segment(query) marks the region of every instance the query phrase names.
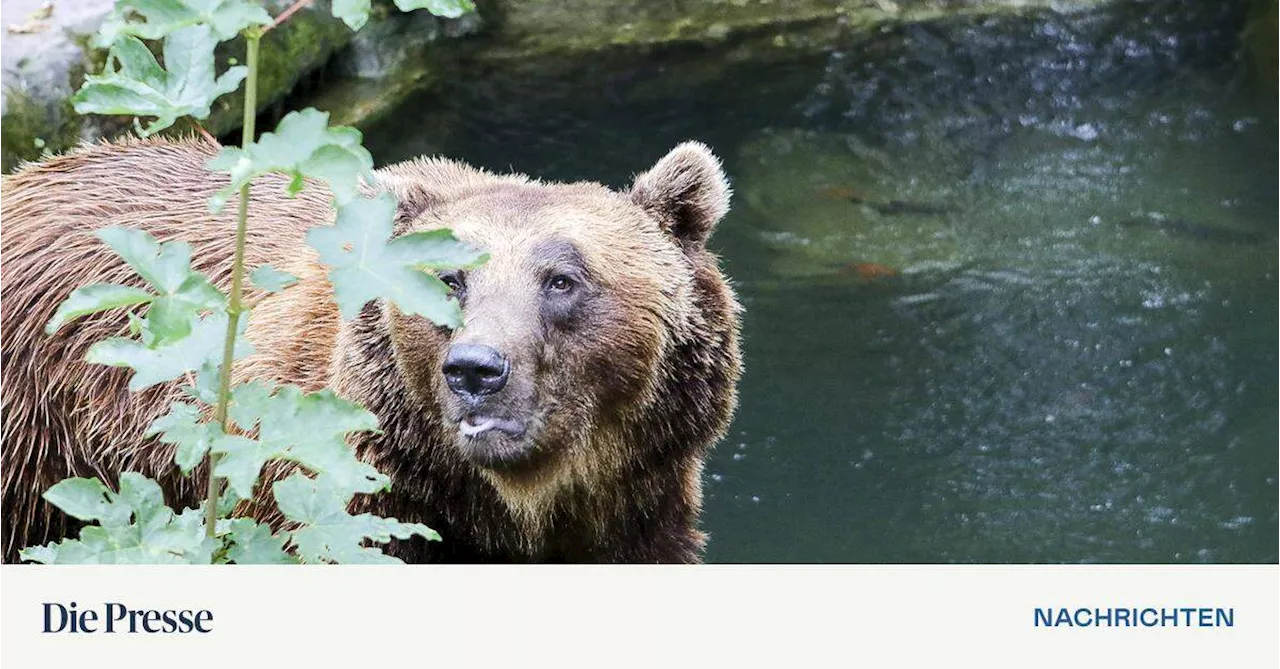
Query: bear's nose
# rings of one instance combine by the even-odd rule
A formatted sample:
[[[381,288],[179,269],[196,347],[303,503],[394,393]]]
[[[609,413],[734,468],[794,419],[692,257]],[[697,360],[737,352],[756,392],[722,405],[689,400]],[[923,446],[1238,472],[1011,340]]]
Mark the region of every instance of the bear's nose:
[[[442,368],[448,386],[454,393],[464,397],[486,395],[498,392],[505,386],[509,376],[509,363],[496,349],[485,345],[455,344],[449,350]]]

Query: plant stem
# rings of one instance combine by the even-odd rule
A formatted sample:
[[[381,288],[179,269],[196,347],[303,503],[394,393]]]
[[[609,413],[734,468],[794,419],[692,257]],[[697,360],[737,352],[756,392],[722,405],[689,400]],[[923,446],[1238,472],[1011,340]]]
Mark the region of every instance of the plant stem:
[[[247,183],[240,191],[235,247],[231,279],[231,287],[227,311],[229,316],[220,371],[218,397],[214,418],[225,434],[229,429],[228,410],[230,395],[232,366],[239,319],[244,310],[242,304],[242,286],[250,188]],[[245,86],[242,132],[242,146],[246,148],[254,142],[257,98],[258,52],[262,31],[250,30],[245,32],[246,42],[246,59],[248,70]],[[214,537],[218,518],[217,505],[223,482],[213,474],[220,457],[210,454],[207,487],[206,518],[206,532],[208,537]]]
[[[273,20],[272,24],[265,26],[262,30],[262,35],[284,22],[295,13],[310,4],[312,0],[297,0]]]

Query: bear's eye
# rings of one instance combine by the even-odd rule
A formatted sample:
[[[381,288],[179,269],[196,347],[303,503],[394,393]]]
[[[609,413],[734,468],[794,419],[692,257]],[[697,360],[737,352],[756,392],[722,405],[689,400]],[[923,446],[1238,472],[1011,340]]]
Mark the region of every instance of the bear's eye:
[[[453,292],[459,292],[462,288],[462,282],[460,274],[457,272],[446,272],[439,275],[439,279],[443,283]]]
[[[573,289],[575,282],[569,277],[562,274],[552,276],[547,285],[548,290],[559,293],[566,293]]]

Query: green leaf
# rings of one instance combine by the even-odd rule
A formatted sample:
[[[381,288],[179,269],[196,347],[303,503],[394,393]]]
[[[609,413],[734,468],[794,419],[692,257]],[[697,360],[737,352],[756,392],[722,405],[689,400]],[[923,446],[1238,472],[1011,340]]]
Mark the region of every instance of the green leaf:
[[[216,424],[200,422],[201,412],[197,406],[180,402],[172,402],[168,413],[154,420],[143,435],[145,437],[160,435],[160,442],[177,445],[174,460],[184,475],[189,474],[204,458],[214,440],[223,433]]]
[[[123,35],[131,35],[145,39],[158,39],[177,30],[198,24],[210,24],[218,41],[228,40],[249,26],[270,24],[273,20],[262,5],[240,0],[118,0],[112,13],[105,19],[94,40],[94,46],[104,48],[114,43]]]
[[[171,241],[162,245],[146,231],[119,227],[110,227],[96,231],[96,236],[106,244],[153,287],[161,293],[175,293],[192,274],[190,269],[191,247],[184,241]]]
[[[385,543],[393,537],[406,539],[416,534],[430,540],[440,540],[439,535],[424,525],[416,523],[401,523],[395,519],[385,519],[365,513],[354,517],[346,511],[352,495],[323,475],[314,479],[295,473],[289,477],[274,484],[273,492],[279,508],[288,520],[301,524],[293,533],[292,539],[298,556],[310,563],[330,562],[353,564],[400,563],[398,559],[385,555],[378,548],[363,546],[366,541]]]
[[[187,242],[173,241],[160,244],[146,231],[123,228],[107,228],[98,231],[97,236],[105,242],[160,294],[149,298],[150,305],[145,320],[145,327],[134,327],[147,335],[144,343],[149,346],[176,341],[190,334],[191,319],[202,312],[226,309],[226,297],[201,274],[190,269],[191,249]]]
[[[231,515],[235,510],[238,504],[246,499],[239,496],[233,489],[228,486],[222,492],[217,503],[217,516],[224,517]]]
[[[426,8],[432,15],[456,19],[466,12],[474,11],[474,4],[469,0],[394,0],[397,8],[405,12]],[[371,4],[370,0],[334,0],[331,9],[333,16],[343,21],[352,31],[357,31],[367,23]]]
[[[196,1],[188,0],[190,5],[202,8],[202,21],[207,22],[213,29],[215,34],[220,41],[230,40],[243,30],[251,26],[271,25],[273,19],[264,7],[259,4],[242,0],[210,0]]]
[[[454,327],[461,326],[461,312],[456,301],[449,297],[449,289],[434,276],[423,272],[420,268],[473,267],[487,260],[487,255],[474,250],[454,239],[448,231],[440,230],[413,234],[391,240],[396,203],[394,196],[384,193],[373,199],[356,199],[340,208],[334,225],[312,228],[307,235],[308,243],[318,251],[322,262],[330,266],[329,278],[334,287],[336,300],[344,318],[353,319],[366,303],[375,299],[391,299],[403,312],[423,316],[438,324]]]
[[[216,405],[220,386],[220,361],[208,360],[195,375],[195,384],[182,386],[183,393],[207,405],[212,406]]]
[[[268,447],[265,447],[256,440],[237,435],[228,435],[222,434],[211,444],[211,452],[220,456],[216,461],[214,472],[216,476],[226,478],[229,486],[242,498],[251,498],[263,465],[276,453]]]
[[[55,564],[59,550],[59,545],[52,542],[44,546],[35,546],[23,549],[19,553],[20,560],[27,562],[34,562],[44,564]]]
[[[96,526],[89,526],[81,529],[79,540],[69,539],[59,543],[56,548],[56,557],[52,564],[95,564],[110,563],[114,560],[103,560],[103,554],[109,552],[111,548],[110,536],[103,528]]]
[[[110,511],[110,491],[99,479],[75,478],[68,478],[52,486],[41,496],[48,502],[74,518],[84,521],[92,521],[107,517]]]
[[[244,431],[252,431],[262,416],[263,408],[271,402],[271,396],[277,391],[274,386],[264,380],[259,379],[237,385],[232,390],[228,414],[232,421]]]
[[[78,538],[24,550],[22,558],[49,564],[158,564],[163,563],[206,564],[211,562],[216,543],[205,535],[202,514],[199,509],[188,509],[178,516],[164,504],[162,491],[156,482],[134,472],[121,473],[119,492],[114,492],[95,479],[68,479],[52,487],[45,494],[46,500],[83,521],[97,520],[100,524],[83,527]]]
[[[405,12],[426,8],[432,15],[448,18],[458,18],[464,14],[475,10],[474,4],[469,0],[394,0],[397,8]]]
[[[139,540],[161,533],[173,518],[173,512],[165,505],[162,491],[158,483],[135,472],[123,472],[120,478],[119,492],[115,496],[113,502],[114,517],[100,520],[100,524],[109,530],[119,526],[128,526],[130,515],[140,534]]]
[[[257,439],[233,435],[219,435],[212,443],[211,452],[220,455],[214,474],[227,478],[229,484],[241,497],[250,498],[264,463],[275,458],[296,462],[315,472],[326,474],[332,482],[354,492],[373,492],[386,489],[390,480],[371,466],[357,459],[345,440],[350,433],[377,430],[377,419],[373,414],[327,390],[304,394],[298,387],[290,385],[274,389],[261,381],[237,385],[233,390],[229,415],[239,428],[247,432],[257,429]]]
[[[269,526],[261,525],[250,519],[238,518],[230,521],[227,533],[233,543],[229,551],[230,560],[238,564],[296,564],[298,560],[286,551],[283,545],[290,540],[290,534],[286,532],[274,534]]]
[[[252,271],[250,279],[254,285],[269,292],[278,292],[297,282],[298,278],[288,273],[277,270],[269,264],[265,264]]]
[[[205,165],[208,169],[230,173],[230,184],[210,199],[211,211],[219,211],[228,199],[257,176],[269,173],[281,173],[293,177],[286,191],[292,196],[301,191],[306,177],[325,181],[338,203],[343,204],[355,197],[362,178],[371,174],[373,163],[371,155],[361,144],[362,134],[356,129],[342,126],[331,128],[327,126],[329,114],[311,108],[292,112],[282,119],[274,132],[266,133],[246,148],[226,147]]]
[[[457,240],[449,229],[438,229],[404,235],[393,240],[390,245],[392,254],[397,261],[418,269],[432,270],[453,269],[472,269],[481,265],[488,260],[488,254],[477,250]]]
[[[352,31],[359,31],[367,21],[371,4],[371,0],[333,0],[331,10],[333,16],[343,21]]]
[[[45,329],[46,334],[53,334],[67,321],[89,314],[121,307],[146,304],[152,301],[155,296],[144,290],[132,287],[110,284],[95,284],[76,289],[68,298],[61,303]]]
[[[129,383],[129,390],[138,391],[201,370],[205,365],[214,364],[221,360],[228,318],[225,313],[216,313],[202,318],[192,316],[186,326],[189,334],[181,339],[156,342],[150,346],[140,342],[123,338],[111,338],[95,344],[87,351],[86,360],[91,363],[132,368],[135,372]],[[252,347],[241,335],[236,338],[235,359],[252,353]],[[241,317],[237,329],[242,332],[247,319]]]
[[[181,29],[165,37],[163,49],[165,68],[161,67],[146,46],[137,37],[123,36],[111,45],[106,68],[102,74],[87,76],[83,85],[72,99],[75,110],[81,114],[127,115],[156,118],[146,129],[139,128],[139,134],[146,136],[171,126],[179,117],[186,116],[202,119],[208,118],[214,99],[237,89],[247,73],[245,66],[233,67],[215,79],[214,49],[218,43],[211,27],[201,24]]]

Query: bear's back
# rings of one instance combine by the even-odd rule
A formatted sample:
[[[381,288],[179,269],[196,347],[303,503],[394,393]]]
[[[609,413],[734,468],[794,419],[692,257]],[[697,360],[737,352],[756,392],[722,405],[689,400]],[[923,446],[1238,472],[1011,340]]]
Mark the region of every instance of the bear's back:
[[[197,503],[201,478],[173,476],[171,446],[140,447],[142,430],[178,396],[175,384],[163,384],[135,394],[127,391],[128,370],[85,363],[84,356],[93,342],[127,334],[128,323],[121,309],[68,322],[54,336],[43,333],[58,304],[80,286],[105,282],[142,287],[142,280],[94,234],[107,226],[144,229],[161,241],[180,240],[191,244],[194,268],[207,274],[220,289],[228,291],[239,200],[233,197],[219,213],[210,213],[208,199],[228,182],[227,174],[210,172],[204,164],[218,152],[215,145],[198,141],[130,140],[87,146],[43,162],[27,164],[0,184],[0,285],[5,295],[0,310],[3,398],[3,497],[6,559],[12,560],[18,548],[66,535],[67,525],[61,513],[39,501],[40,492],[68,476],[100,476],[112,482],[120,471],[138,471],[164,481],[173,505]],[[327,190],[309,187],[295,199],[286,196],[286,178],[271,175],[255,180],[247,242],[246,271],[266,262],[297,275],[316,275],[314,255],[305,244],[305,231],[332,218]],[[257,363],[260,370],[278,361],[268,359]]]

